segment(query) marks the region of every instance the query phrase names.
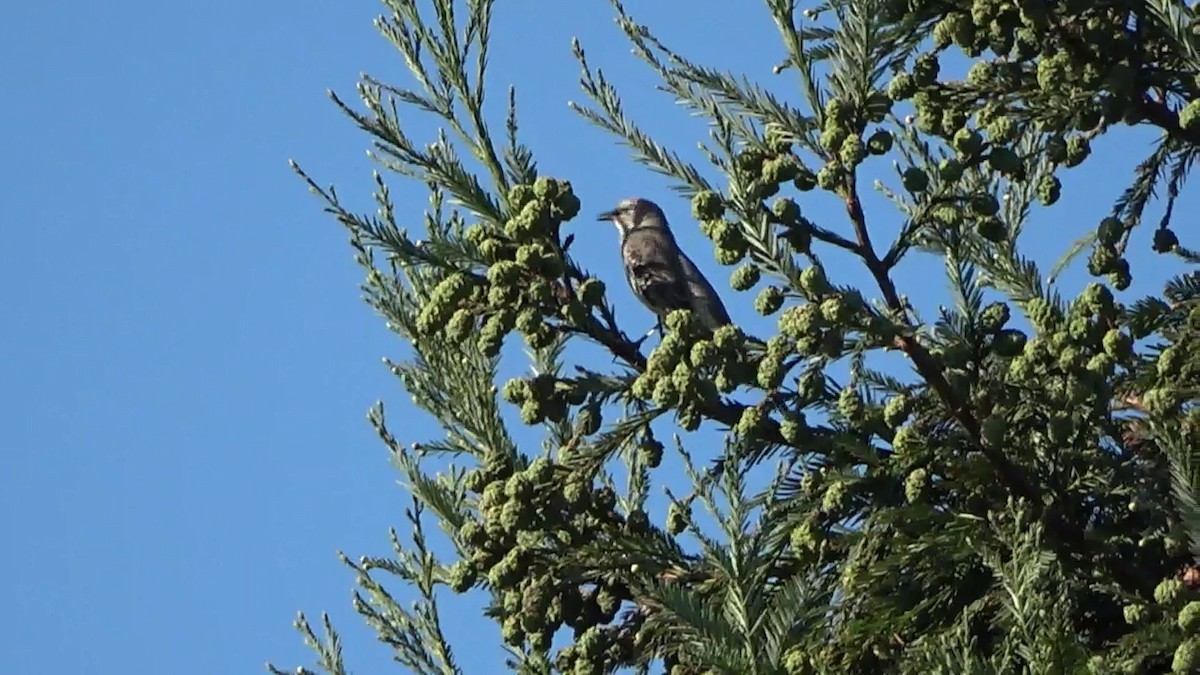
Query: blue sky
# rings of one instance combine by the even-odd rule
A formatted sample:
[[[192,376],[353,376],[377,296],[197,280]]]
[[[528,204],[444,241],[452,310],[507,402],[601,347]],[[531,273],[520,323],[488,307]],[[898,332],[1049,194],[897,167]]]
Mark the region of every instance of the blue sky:
[[[0,658],[7,673],[259,673],[266,659],[286,668],[312,660],[289,625],[296,611],[332,611],[356,672],[383,672],[389,658],[349,607],[352,578],[334,553],[386,555],[388,526],[403,527],[404,494],[364,415],[376,398],[389,402],[390,419],[414,440],[439,436],[430,419],[406,409],[409,400],[379,361],[404,350],[358,298],[359,275],[343,232],[286,166],[293,157],[321,183],[335,183],[348,203],[370,211],[368,141],[324,96],[329,87],[351,100],[359,71],[406,86],[405,65],[370,24],[383,7],[373,1],[163,3],[127,0],[101,5],[47,1],[15,4],[0,31],[3,136],[0,140],[0,301],[9,320],[0,347],[7,356],[0,392],[7,446],[0,458],[0,517],[8,552],[0,558]],[[675,218],[684,244],[718,282],[726,277],[687,218],[687,204],[565,105],[581,98],[569,38],[579,36],[590,56],[621,87],[630,113],[663,143],[691,154],[704,131],[654,86],[653,74],[634,61],[602,1],[499,3],[493,35],[493,103],[501,103],[505,84],[517,84],[525,141],[536,151],[543,172],[573,180],[587,216],[635,193],[657,199]],[[782,53],[764,10],[712,1],[653,4],[637,15],[688,56],[765,80]],[[1063,204],[1037,219],[1028,242],[1048,260],[1098,219],[1125,184],[1150,135],[1123,133],[1067,179]],[[632,333],[651,324],[620,282],[612,230],[580,217],[577,252],[605,280]],[[486,672],[502,653],[470,604],[447,607],[467,672]],[[906,269],[909,295],[936,304],[945,287],[939,266]],[[402,214],[413,219],[425,203],[421,187],[390,180]],[[744,297],[719,284],[735,318],[766,330]],[[837,227],[842,215],[827,202],[809,208],[809,215]],[[1171,269],[1160,264],[1134,287],[1149,291]],[[433,139],[430,122],[409,114],[416,138]],[[1136,273],[1149,256],[1144,236],[1133,254]],[[893,232],[892,213],[879,211],[880,228]],[[838,281],[863,281],[851,271]]]

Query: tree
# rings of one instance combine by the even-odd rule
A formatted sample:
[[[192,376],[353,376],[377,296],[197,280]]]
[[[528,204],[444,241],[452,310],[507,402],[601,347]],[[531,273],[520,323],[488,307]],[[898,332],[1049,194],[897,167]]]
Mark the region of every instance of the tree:
[[[707,332],[685,310],[669,315],[661,341],[631,340],[596,277],[571,250],[570,223],[582,208],[569,180],[541,175],[520,137],[512,92],[501,142],[482,105],[492,0],[433,0],[424,15],[414,0],[391,0],[380,30],[401,51],[417,83],[411,90],[364,78],[361,110],[333,99],[373,140],[384,169],[429,185],[431,202],[418,240],[398,223],[384,178],[376,175],[378,215],[359,215],[296,168],[351,235],[370,303],[414,352],[411,361],[389,364],[416,402],[441,420],[447,437],[406,447],[389,430],[381,407],[370,416],[412,490],[414,539],[388,559],[347,560],[362,590],[354,605],[401,663],[415,672],[458,672],[439,617],[437,588],[485,594],[511,651],[510,668],[530,673],[665,669],[671,673],[1190,672],[1200,670],[1200,469],[1197,465],[1200,299],[1197,253],[1182,246],[1170,223],[1200,141],[1200,43],[1194,11],[1177,1],[835,0],[801,14],[793,0],[765,0],[787,56],[776,70],[800,84],[787,98],[673,51],[612,0],[624,34],[667,91],[711,123],[705,170],[655,142],[626,116],[617,91],[574,45],[588,100],[574,111],[629,146],[637,162],[673,180],[740,293],[759,287],[753,308],[778,320],[773,335],[750,335],[734,325]],[[1047,276],[1020,243],[1024,227],[1059,201],[1062,172],[1087,162],[1091,144],[1125,126],[1157,127],[1162,132],[1128,189]],[[911,260],[943,270],[952,293],[933,318],[923,319],[896,283],[897,266]],[[1130,298],[1129,247],[1150,245],[1181,269],[1162,291]],[[666,452],[679,454],[691,485],[661,515],[647,500]],[[427,147],[407,136],[394,111],[396,102],[440,116],[446,131]],[[321,639],[301,616],[298,625],[327,673],[346,673],[332,625]],[[801,203],[819,190],[844,203],[845,223],[812,222]],[[1052,280],[1084,250],[1093,282],[1071,298]],[[840,283],[825,260],[852,255],[874,282],[861,288]],[[412,611],[399,606],[378,578],[384,573],[416,587],[425,599]],[[535,375],[498,382],[498,372],[522,339]],[[448,536],[455,559],[434,557],[424,531],[429,515]],[[572,363],[581,344],[597,345],[613,357],[607,370]],[[723,449],[688,445],[700,426],[724,430]],[[867,214],[869,177],[895,215]],[[542,430],[542,447],[514,442],[514,423]],[[939,65],[954,58],[970,66],[962,79],[943,75]],[[1142,237],[1147,210],[1162,208],[1161,221]],[[887,354],[905,356],[907,368],[888,366]],[[891,177],[878,171],[886,158],[899,165]],[[437,474],[431,467],[449,457],[455,467]]]

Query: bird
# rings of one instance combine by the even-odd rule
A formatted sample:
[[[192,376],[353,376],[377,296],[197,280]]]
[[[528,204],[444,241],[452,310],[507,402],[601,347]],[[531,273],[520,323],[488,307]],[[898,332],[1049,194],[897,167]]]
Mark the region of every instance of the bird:
[[[662,319],[676,309],[689,309],[708,330],[713,331],[732,322],[719,295],[693,262],[678,246],[662,209],[650,200],[635,197],[623,200],[614,208],[598,215],[597,221],[611,221],[616,227],[620,236],[620,251],[626,279],[635,296],[656,315],[658,331],[662,334]]]

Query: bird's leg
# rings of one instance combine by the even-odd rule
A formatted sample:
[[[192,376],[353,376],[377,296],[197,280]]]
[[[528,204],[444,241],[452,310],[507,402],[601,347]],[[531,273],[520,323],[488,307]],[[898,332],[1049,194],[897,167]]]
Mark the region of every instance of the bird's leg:
[[[658,332],[660,339],[665,337],[665,331],[661,316],[656,319],[656,327],[646,334],[648,335],[656,330]]]

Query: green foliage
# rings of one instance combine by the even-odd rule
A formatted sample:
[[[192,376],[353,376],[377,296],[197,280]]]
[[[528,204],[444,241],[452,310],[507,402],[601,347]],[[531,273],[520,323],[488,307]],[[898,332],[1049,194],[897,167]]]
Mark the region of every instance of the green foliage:
[[[376,214],[357,214],[300,172],[349,234],[365,276],[365,299],[412,350],[406,362],[387,362],[417,405],[440,420],[445,437],[405,447],[392,436],[380,406],[369,415],[413,495],[411,546],[392,536],[393,556],[346,562],[357,578],[356,609],[405,668],[420,673],[460,672],[439,614],[439,588],[483,594],[519,673],[591,673],[658,668],[672,674],[1193,672],[1200,661],[1200,408],[1200,282],[1193,253],[1169,225],[1200,141],[1196,16],[1181,3],[833,0],[800,15],[793,0],[765,0],[787,56],[775,70],[794,75],[799,88],[788,98],[672,51],[613,0],[619,27],[663,88],[711,126],[704,171],[655,141],[624,113],[616,87],[573,45],[587,99],[573,110],[629,147],[636,162],[670,179],[686,198],[719,263],[736,266],[728,284],[779,329],[764,339],[729,325],[707,334],[686,310],[666,317],[662,339],[648,351],[621,330],[603,284],[574,257],[570,230],[581,205],[569,180],[539,175],[532,153],[519,142],[515,93],[510,90],[501,144],[483,107],[492,0],[434,0],[424,15],[413,0],[386,0],[393,14],[378,26],[404,57],[418,88],[406,90],[365,77],[359,88],[363,111],[333,99],[375,142],[374,156],[386,170],[430,186],[420,240],[401,227],[384,178],[376,174]],[[1020,238],[1035,208],[1053,208],[1065,190],[1061,172],[1088,163],[1093,145],[1122,125],[1150,125],[1163,131],[1128,188],[1047,275],[1025,251]],[[1129,303],[1117,298],[1135,279],[1126,254],[1151,204],[1164,210],[1147,246],[1187,267],[1160,292]],[[922,319],[895,282],[895,270],[916,256],[940,261],[950,296],[932,319]],[[296,624],[326,673],[346,673],[336,632],[327,620],[321,639],[301,615]],[[654,515],[648,498],[666,456],[681,462],[690,487]],[[398,122],[398,103],[441,117],[443,130],[431,145],[412,141]],[[709,468],[694,465],[691,432],[707,424],[725,432],[724,449]],[[805,194],[818,190],[842,202],[848,222],[838,226],[805,217]],[[1086,268],[1096,279],[1075,297],[1065,297],[1054,282],[1065,265],[1088,248]],[[885,160],[896,170],[874,186],[899,217],[866,215],[865,176]],[[823,258],[832,251],[859,261],[869,285],[842,286]],[[614,365],[605,373],[569,363],[584,344],[599,346]],[[379,580],[386,573],[419,592],[417,605],[405,609]],[[449,559],[434,554],[423,530],[427,512],[445,534]],[[521,377],[497,381],[518,339],[527,347]],[[905,355],[912,375],[894,376],[882,364],[887,351]],[[960,80],[942,66],[953,49],[972,63]],[[544,438],[540,448],[515,440],[517,423]],[[677,431],[670,454],[658,436],[670,422]],[[777,463],[769,480],[750,480],[767,459]]]

